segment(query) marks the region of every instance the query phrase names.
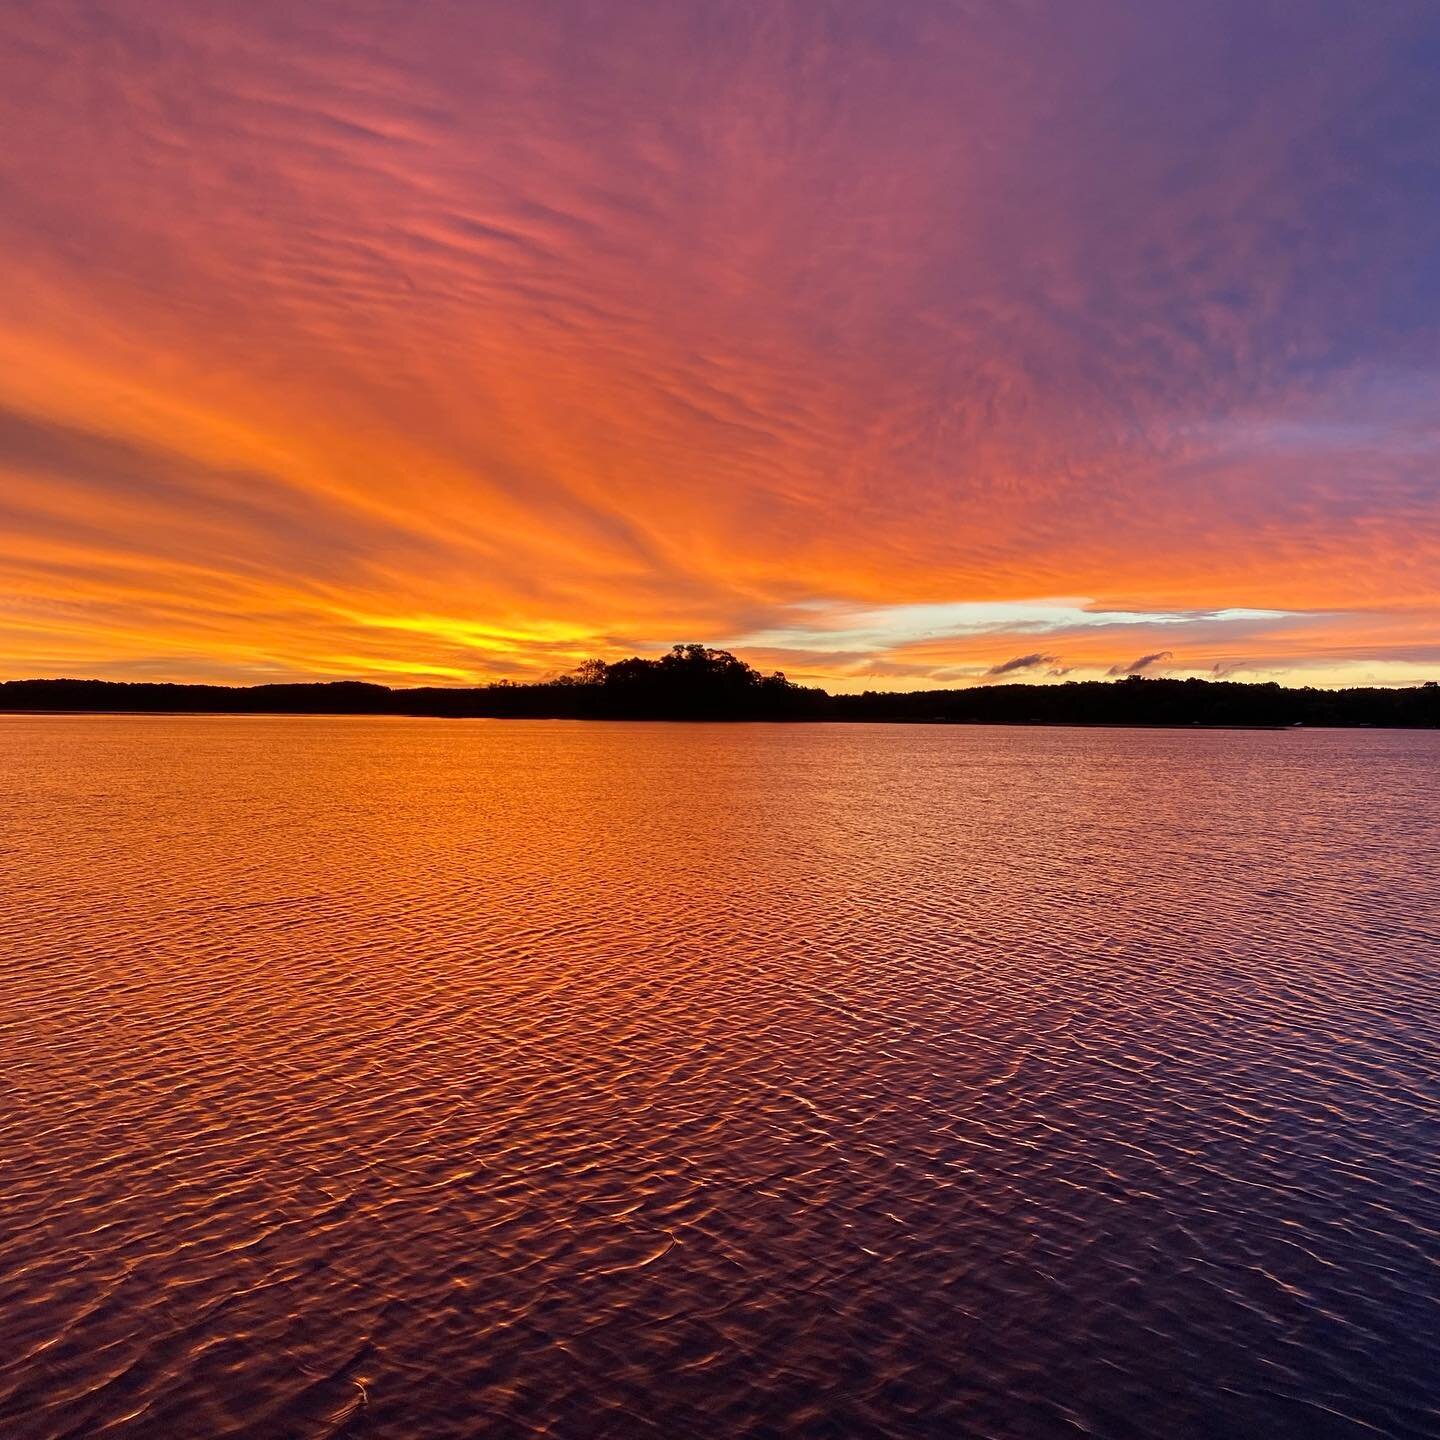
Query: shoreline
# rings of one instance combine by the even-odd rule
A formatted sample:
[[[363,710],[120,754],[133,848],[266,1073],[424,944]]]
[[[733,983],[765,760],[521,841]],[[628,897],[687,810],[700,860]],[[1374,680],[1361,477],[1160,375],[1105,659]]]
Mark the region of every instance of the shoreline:
[[[391,686],[365,681],[300,681],[238,686],[146,681],[39,679],[0,682],[0,712],[71,714],[355,715],[450,719],[508,719],[690,723],[863,723],[1171,729],[1440,728],[1440,682],[1406,687],[1360,687],[1332,690],[1214,679],[1127,676],[1112,680],[1067,681],[1062,684],[1013,683],[902,691],[869,690],[839,694],[795,684],[779,672],[766,676],[728,652],[683,645],[658,660],[595,661],[548,680],[460,687]]]
[[[440,720],[452,722],[703,725],[773,725],[787,728],[830,725],[845,727],[868,725],[967,729],[986,728],[1027,729],[1219,731],[1264,732],[1389,730],[1422,732],[1440,728],[1432,725],[1387,725],[1373,722],[1318,724],[1186,722],[967,719],[887,717],[798,717],[491,715],[449,715],[441,713],[385,711],[137,709],[28,708],[0,707],[0,717],[17,716],[67,717],[207,717],[231,719],[307,719]]]

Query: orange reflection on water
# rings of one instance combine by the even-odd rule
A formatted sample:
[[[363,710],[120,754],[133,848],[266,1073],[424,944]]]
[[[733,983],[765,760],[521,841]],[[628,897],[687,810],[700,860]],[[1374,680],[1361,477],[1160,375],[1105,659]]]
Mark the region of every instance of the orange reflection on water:
[[[142,1436],[558,1434],[815,1434],[1116,1433],[1116,1386],[1165,1433],[1284,1433],[1292,1402],[1266,1382],[1303,1333],[1331,1359],[1335,1410],[1397,1435],[1427,1401],[1426,1332],[1408,1319],[1425,1263],[1411,1237],[1434,1217],[1428,1152],[1413,1116],[1436,1065],[1434,948],[1421,928],[1440,850],[1432,793],[1437,737],[1417,732],[1198,733],[966,728],[35,716],[0,718],[0,927],[6,935],[4,1172],[0,1189],[0,1413],[8,1436],[120,1432]],[[1176,1355],[1226,1380],[1177,1387]],[[1382,1338],[1387,1364],[1359,1363]]]

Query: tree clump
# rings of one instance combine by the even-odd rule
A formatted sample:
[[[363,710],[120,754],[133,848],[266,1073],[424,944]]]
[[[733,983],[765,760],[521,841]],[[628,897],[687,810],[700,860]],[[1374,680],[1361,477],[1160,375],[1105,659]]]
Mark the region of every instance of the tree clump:
[[[961,689],[833,695],[793,683],[781,673],[764,674],[726,650],[681,643],[656,659],[588,660],[565,675],[535,683],[503,681],[481,687],[396,689],[362,682],[292,683],[243,687],[79,680],[31,680],[0,683],[0,711],[46,711],[320,714],[387,714],[465,718],[731,720],[1232,727],[1370,726],[1440,728],[1440,685],[1332,690],[1217,680],[1154,678],[1131,674],[1115,680],[1035,684],[978,685]]]

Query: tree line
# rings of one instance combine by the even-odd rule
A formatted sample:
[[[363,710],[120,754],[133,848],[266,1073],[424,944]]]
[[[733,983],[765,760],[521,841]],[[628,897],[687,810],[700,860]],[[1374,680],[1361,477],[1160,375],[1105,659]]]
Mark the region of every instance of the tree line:
[[[778,672],[766,675],[727,651],[687,643],[655,659],[591,660],[555,679],[522,684],[503,681],[475,688],[395,688],[365,682],[285,683],[244,687],[64,679],[0,682],[0,710],[23,711],[346,714],[516,718],[825,721],[1178,726],[1333,726],[1440,727],[1440,686],[1433,681],[1417,687],[1331,690],[1218,680],[1127,677],[1116,681],[1084,681],[1050,685],[1002,684],[953,689],[832,695],[821,689],[797,685]]]

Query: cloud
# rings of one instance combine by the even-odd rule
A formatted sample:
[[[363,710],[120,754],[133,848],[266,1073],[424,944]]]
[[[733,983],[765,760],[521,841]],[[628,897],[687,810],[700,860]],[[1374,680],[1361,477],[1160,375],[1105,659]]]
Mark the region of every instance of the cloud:
[[[995,677],[1057,663],[1060,657],[1040,652],[1034,652],[1029,654],[1017,656],[993,666],[985,672],[987,677]]]
[[[832,685],[980,678],[1041,645],[1062,650],[1076,675],[1105,674],[1111,655],[1171,644],[1201,668],[1243,652],[1279,675],[1409,674],[1440,628],[1440,436],[1431,399],[1440,366],[1440,115],[1432,84],[1440,11],[1420,0],[1364,8],[1336,0],[1066,5],[915,3],[743,6],[721,21],[709,1],[414,6],[402,0],[309,0],[302,24],[281,0],[73,7],[20,0],[0,8],[0,129],[26,139],[0,152],[0,234],[7,274],[0,342],[0,674],[142,665],[183,679],[268,674],[545,674],[592,651],[613,657],[695,634]]]
[[[1172,659],[1172,652],[1165,650],[1140,656],[1127,664],[1118,664],[1111,666],[1107,672],[1108,676],[1133,676],[1142,674],[1158,663]]]

